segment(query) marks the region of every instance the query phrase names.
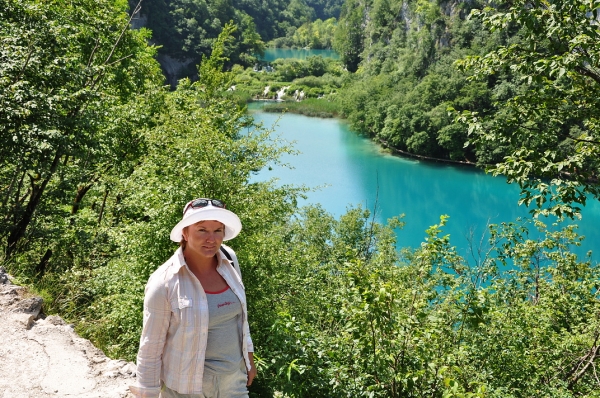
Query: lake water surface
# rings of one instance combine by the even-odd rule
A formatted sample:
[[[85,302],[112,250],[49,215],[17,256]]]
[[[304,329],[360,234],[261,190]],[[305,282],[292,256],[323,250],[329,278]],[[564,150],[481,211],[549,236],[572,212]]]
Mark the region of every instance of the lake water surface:
[[[274,114],[256,111],[257,104],[251,104],[255,119],[264,123],[266,127],[276,124],[276,132],[286,140],[295,142],[294,147],[302,153],[295,156],[285,156],[282,160],[292,165],[293,169],[278,167],[262,171],[254,178],[258,180],[277,178],[281,184],[296,184],[322,188],[309,194],[307,200],[300,204],[319,203],[329,212],[338,218],[350,206],[360,205],[372,210],[376,207],[376,219],[382,223],[392,216],[404,214],[405,228],[397,232],[399,247],[418,247],[425,237],[425,230],[432,225],[439,223],[440,215],[451,216],[443,234],[450,234],[451,242],[463,256],[469,256],[469,236],[472,232],[478,241],[486,231],[486,224],[515,221],[519,217],[528,216],[527,208],[517,205],[519,190],[517,186],[507,184],[504,178],[487,175],[482,171],[473,168],[426,162],[393,156],[381,152],[379,147],[372,142],[350,131],[344,123],[335,119],[311,118],[293,114]],[[587,236],[582,247],[572,249],[581,256],[588,250],[594,250],[593,258],[597,261],[600,248],[600,202],[591,199],[583,212],[583,220],[573,222],[579,225],[579,234]]]
[[[313,56],[319,55],[324,58],[328,58],[339,59],[339,55],[333,50],[305,49],[295,49],[273,48],[266,48],[264,56],[259,58],[262,61],[267,62],[271,62],[276,59],[283,58],[293,58],[305,60],[309,56]]]

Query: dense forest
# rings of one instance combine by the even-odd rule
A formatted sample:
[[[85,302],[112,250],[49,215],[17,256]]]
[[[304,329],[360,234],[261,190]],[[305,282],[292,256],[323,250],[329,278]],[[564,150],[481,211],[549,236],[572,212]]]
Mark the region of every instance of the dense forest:
[[[232,33],[234,38],[226,45],[225,52],[227,56],[226,66],[230,67],[235,64],[246,66],[253,66],[264,49],[266,41],[276,46],[293,46],[321,48],[331,48],[331,40],[312,40],[315,35],[305,38],[307,30],[312,32],[314,26],[324,25],[332,27],[340,13],[343,0],[266,0],[262,1],[250,0],[233,1],[227,0],[210,1],[204,0],[145,0],[141,2],[129,0],[130,8],[140,7],[135,15],[136,25],[146,27],[152,31],[152,41],[159,46],[159,60],[166,74],[178,79],[184,77],[196,78],[196,66],[203,56],[210,55],[212,45],[226,23],[232,22],[237,25],[236,31]],[[166,65],[172,62],[168,57],[179,63],[173,71]],[[326,36],[331,38],[332,30]]]
[[[575,216],[587,200],[599,200],[600,104],[600,0],[478,2],[421,0],[242,2],[71,0],[0,0],[0,265],[44,298],[44,312],[59,313],[110,356],[135,360],[141,327],[144,286],[149,276],[176,249],[168,237],[184,203],[194,197],[220,198],[242,219],[243,231],[232,243],[242,266],[259,375],[249,393],[257,397],[600,397],[600,271],[590,255],[580,259],[568,250],[582,240],[574,227],[560,227],[561,217]],[[423,244],[414,250],[397,250],[394,230],[403,226],[402,216],[377,224],[370,209],[352,208],[337,220],[318,206],[298,207],[304,186],[278,186],[274,181],[252,182],[251,175],[295,150],[248,117],[239,90],[262,86],[275,76],[277,84],[291,83],[344,117],[358,131],[405,152],[477,163],[523,187],[522,201],[537,213],[559,215],[555,229],[534,218],[489,226],[489,240],[474,243],[472,258],[459,257],[444,229],[447,216],[424,232]],[[279,60],[272,74],[256,72],[243,63],[268,40],[285,42],[328,22],[336,27],[328,33],[342,60]],[[191,59],[195,75],[168,87],[157,59],[167,49],[171,57]],[[147,18],[146,28],[131,29],[137,18]],[[142,6],[163,11],[144,14]],[[535,229],[542,238],[529,237]]]

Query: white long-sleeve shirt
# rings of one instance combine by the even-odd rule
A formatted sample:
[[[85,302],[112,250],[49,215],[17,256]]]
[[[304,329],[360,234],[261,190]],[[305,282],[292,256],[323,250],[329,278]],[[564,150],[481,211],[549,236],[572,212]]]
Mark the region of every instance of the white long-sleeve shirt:
[[[137,384],[130,387],[130,391],[138,398],[155,398],[159,397],[162,382],[171,389],[183,394],[201,394],[208,329],[208,304],[205,292],[197,278],[192,274],[185,262],[181,248],[179,248],[172,257],[151,275],[145,289],[143,327],[137,359]],[[240,320],[242,351],[247,368],[251,369],[248,353],[254,351],[249,329],[245,291],[241,278],[229,260],[228,261],[219,250],[217,270],[241,302],[243,315]]]

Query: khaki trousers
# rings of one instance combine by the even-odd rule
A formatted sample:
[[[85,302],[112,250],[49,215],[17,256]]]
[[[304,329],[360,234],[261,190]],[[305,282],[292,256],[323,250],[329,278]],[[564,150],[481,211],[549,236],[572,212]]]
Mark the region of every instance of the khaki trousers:
[[[247,370],[243,359],[240,364],[240,369],[232,374],[214,374],[205,371],[203,378],[203,392],[200,394],[182,394],[169,388],[164,384],[162,388],[160,398],[248,398],[248,393],[246,385],[247,381]]]

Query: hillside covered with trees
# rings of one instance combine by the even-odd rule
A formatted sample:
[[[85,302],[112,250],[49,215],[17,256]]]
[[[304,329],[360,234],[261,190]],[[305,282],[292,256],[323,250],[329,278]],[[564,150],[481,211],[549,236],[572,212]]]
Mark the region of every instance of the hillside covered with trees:
[[[574,227],[549,228],[536,218],[489,226],[489,237],[468,260],[458,255],[444,229],[448,217],[426,230],[420,248],[397,251],[394,230],[404,225],[400,215],[383,225],[375,222],[369,209],[353,208],[337,220],[318,206],[297,207],[304,188],[251,181],[251,175],[293,150],[254,123],[229,89],[243,74],[243,66],[230,67],[240,36],[240,22],[222,23],[197,69],[197,80],[182,79],[174,90],[165,87],[150,29],[129,29],[137,11],[122,0],[0,0],[0,265],[43,296],[45,313],[59,313],[111,357],[133,360],[139,344],[144,286],[149,276],[175,249],[167,234],[180,217],[181,206],[193,197],[221,198],[241,219],[245,229],[232,243],[242,266],[259,375],[249,393],[255,397],[599,397],[597,369],[600,359],[600,271],[592,257],[579,258],[568,250],[582,240]],[[523,200],[537,206],[538,212],[570,216],[587,200],[598,200],[600,34],[597,21],[600,2],[583,0],[495,3],[496,9],[474,1],[348,1],[342,6],[335,41],[344,65],[317,59],[298,64],[315,75],[295,76],[316,88],[326,80],[330,97],[357,130],[407,151],[487,164],[523,187]],[[297,69],[290,61],[279,66],[291,76]],[[535,229],[541,238],[530,238]]]
[[[262,1],[248,0],[237,1],[221,0],[217,1],[197,0],[129,0],[129,4],[132,9],[139,4],[139,8],[135,18],[144,26],[152,31],[152,42],[159,46],[158,54],[172,58],[182,63],[181,69],[177,71],[176,78],[189,77],[196,78],[196,68],[202,57],[210,55],[212,46],[226,23],[233,22],[238,27],[233,34],[234,39],[228,43],[225,49],[228,67],[237,64],[245,67],[254,65],[264,50],[266,42],[276,40],[272,43],[277,46],[291,46],[323,48],[331,48],[332,30],[341,8],[342,0],[266,0]],[[322,40],[315,40],[319,32],[326,37]],[[171,72],[164,67],[165,60],[160,60],[167,75]]]
[[[575,1],[550,2],[410,1],[347,1],[344,6],[336,38],[336,46],[349,70],[355,71],[352,82],[344,87],[340,100],[343,115],[348,118],[353,128],[391,147],[413,154],[476,163],[508,177],[509,181],[521,184],[525,204],[551,202],[552,212],[572,214],[578,210],[560,206],[560,202],[585,204],[585,193],[598,197],[599,151],[598,115],[600,110],[598,91],[600,87],[598,13],[598,4]]]

